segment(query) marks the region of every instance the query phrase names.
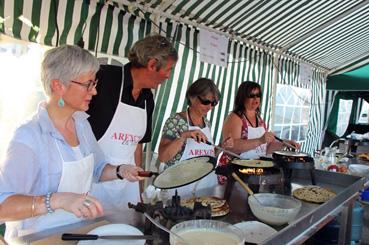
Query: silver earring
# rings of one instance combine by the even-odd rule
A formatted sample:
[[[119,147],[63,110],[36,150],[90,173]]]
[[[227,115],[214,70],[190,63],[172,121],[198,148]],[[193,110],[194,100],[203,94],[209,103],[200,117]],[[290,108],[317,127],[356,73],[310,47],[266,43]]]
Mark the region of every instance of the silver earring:
[[[60,108],[64,107],[65,103],[64,99],[61,97],[58,101],[58,105]]]

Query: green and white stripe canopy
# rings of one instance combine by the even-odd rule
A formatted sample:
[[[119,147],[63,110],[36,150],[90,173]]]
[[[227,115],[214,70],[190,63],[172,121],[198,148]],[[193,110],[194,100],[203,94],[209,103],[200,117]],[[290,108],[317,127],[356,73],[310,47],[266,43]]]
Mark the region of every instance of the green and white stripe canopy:
[[[248,42],[270,48],[273,50],[277,49],[293,56],[298,57],[329,70],[343,66],[363,57],[368,58],[369,46],[369,0],[337,0],[333,1],[319,0],[296,0],[286,1],[270,0],[266,1],[210,0],[193,1],[189,0],[171,0],[167,1],[157,0],[145,0],[137,1],[115,0],[120,3],[139,2],[139,4],[131,4],[142,9],[151,9],[157,13],[163,13],[170,18],[176,18],[186,23],[190,23],[228,34]]]
[[[321,131],[323,127],[325,100],[325,74],[364,57],[369,52],[369,32],[369,1],[346,0],[328,1],[245,1],[231,0],[227,1],[213,0],[192,1],[176,0],[161,1],[157,0],[132,1],[122,0],[111,1],[87,0],[0,0],[0,32],[6,35],[51,46],[63,44],[75,44],[83,38],[86,48],[92,51],[124,57],[134,42],[152,32],[158,32],[171,38],[179,53],[180,58],[170,79],[156,91],[156,100],[153,141],[152,149],[156,151],[163,123],[170,114],[181,111],[186,107],[185,92],[188,86],[199,77],[207,77],[213,79],[222,93],[221,102],[208,116],[212,124],[212,133],[217,143],[220,139],[223,120],[232,108],[236,89],[242,81],[251,80],[260,83],[263,88],[262,115],[268,124],[272,121],[273,114],[272,105],[276,83],[289,84],[294,86],[310,88],[312,92],[310,118],[306,141],[303,146],[304,151],[311,152],[319,147]],[[228,66],[222,67],[200,62],[198,38],[200,28],[216,32],[229,38],[228,49]],[[299,83],[299,65],[302,61],[313,66],[313,79],[309,86]]]
[[[95,0],[3,0],[0,3],[0,31],[8,35],[18,38],[55,46],[59,28],[59,43],[77,43],[82,35],[88,42],[88,48],[94,50],[97,43],[99,52],[124,56],[127,48],[138,38],[151,32],[151,19],[161,23],[167,20],[175,20],[193,26],[197,26],[218,32],[248,44],[274,51],[280,52],[305,61],[327,70],[337,69],[363,58],[368,58],[369,46],[369,0],[338,0],[334,1],[316,0],[269,1],[209,0],[139,0],[135,1],[121,0],[107,1]],[[131,36],[126,36],[131,32],[125,32],[124,25],[134,29]]]

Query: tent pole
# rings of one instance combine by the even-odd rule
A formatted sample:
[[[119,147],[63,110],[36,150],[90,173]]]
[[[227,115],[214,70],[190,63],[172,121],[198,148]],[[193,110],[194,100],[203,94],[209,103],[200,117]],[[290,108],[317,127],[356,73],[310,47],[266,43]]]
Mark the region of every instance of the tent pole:
[[[152,161],[152,155],[153,157],[152,150],[152,141],[146,143],[145,162],[144,170],[152,170],[150,165]],[[159,16],[155,14],[153,14],[153,19],[152,21],[154,24],[151,29],[151,34],[159,33],[159,27],[158,29],[159,23]],[[145,178],[144,183],[144,187],[145,189],[148,185],[148,178]],[[151,89],[152,94],[153,92],[153,96],[155,99],[156,91],[157,93],[156,89]]]
[[[276,98],[277,92],[277,85],[279,70],[279,63],[280,53],[274,53],[273,58],[274,69],[273,70],[272,96],[271,95],[272,104],[271,113],[270,124],[269,128],[273,128],[275,117]]]

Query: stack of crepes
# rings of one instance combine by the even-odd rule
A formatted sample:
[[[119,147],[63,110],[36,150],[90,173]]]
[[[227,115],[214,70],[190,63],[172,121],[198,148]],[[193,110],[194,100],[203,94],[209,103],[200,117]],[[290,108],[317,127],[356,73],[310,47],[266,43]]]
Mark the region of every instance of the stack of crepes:
[[[203,206],[207,206],[210,205],[211,209],[211,215],[212,217],[216,217],[223,216],[229,213],[230,209],[229,205],[228,204],[225,200],[215,197],[198,197],[196,198],[192,198],[184,200],[181,201],[181,206],[187,207],[191,209],[193,209],[195,201],[196,202],[200,202]]]
[[[369,161],[369,153],[360,153],[362,154],[358,154],[358,156],[357,156],[360,160]]]

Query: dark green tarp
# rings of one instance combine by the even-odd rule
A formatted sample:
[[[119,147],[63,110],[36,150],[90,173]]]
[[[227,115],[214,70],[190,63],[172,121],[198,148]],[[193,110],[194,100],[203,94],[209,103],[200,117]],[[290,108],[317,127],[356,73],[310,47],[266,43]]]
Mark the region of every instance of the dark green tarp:
[[[356,69],[345,73],[329,76],[328,75],[327,82],[327,89],[330,90],[353,91],[369,91],[369,64],[367,64]]]
[[[328,119],[327,130],[331,132],[336,132],[340,99],[348,100],[352,100],[353,102],[351,114],[349,120],[350,124],[356,123],[357,114],[361,109],[361,103],[359,103],[359,99],[361,98],[369,102],[369,63],[353,70],[341,74],[333,75],[328,76],[327,81],[327,90],[339,90],[334,99],[334,103]]]

